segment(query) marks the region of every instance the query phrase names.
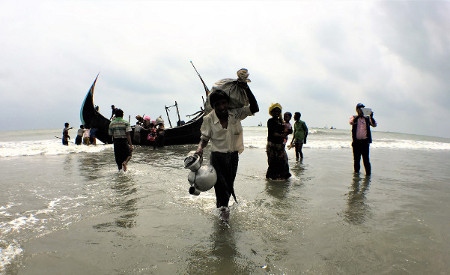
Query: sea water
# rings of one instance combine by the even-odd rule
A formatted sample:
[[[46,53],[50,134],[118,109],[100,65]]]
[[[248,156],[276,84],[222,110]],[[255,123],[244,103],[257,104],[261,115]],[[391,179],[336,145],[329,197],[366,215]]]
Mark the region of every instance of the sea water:
[[[311,129],[304,150],[305,159],[296,163],[293,150],[288,150],[292,178],[284,182],[270,182],[265,179],[267,164],[265,152],[267,129],[263,127],[244,127],[245,151],[241,154],[235,186],[238,203],[231,203],[230,227],[224,226],[218,219],[213,189],[194,197],[188,193],[187,170],[183,168],[183,159],[197,146],[187,145],[159,148],[136,146],[127,173],[117,172],[112,145],[77,146],[70,141],[69,146],[61,146],[60,130],[0,132],[0,274],[277,274],[381,274],[444,274],[450,272],[450,215],[447,210],[450,206],[449,139],[395,133],[373,132],[374,141],[371,147],[372,177],[353,174],[350,130]],[[204,158],[208,162],[208,148]]]

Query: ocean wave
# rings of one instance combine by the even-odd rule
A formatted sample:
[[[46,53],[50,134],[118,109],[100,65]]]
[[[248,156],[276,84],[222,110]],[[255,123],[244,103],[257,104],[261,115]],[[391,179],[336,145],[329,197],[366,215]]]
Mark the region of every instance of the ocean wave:
[[[0,143],[0,158],[4,158],[41,155],[58,155],[82,153],[95,153],[107,150],[113,150],[113,145],[100,144],[95,146],[76,145],[71,141],[67,147],[62,145],[60,139],[38,139],[43,135],[48,137],[51,133],[39,133],[35,140],[23,140],[5,141],[5,136]],[[373,139],[372,148],[402,149],[421,150],[450,150],[450,139],[395,133],[373,131]],[[351,148],[351,134],[349,130],[327,129],[315,128],[309,130],[308,138],[304,148],[321,149],[344,149]],[[246,148],[262,149],[266,149],[267,132],[267,128],[257,127],[244,127],[244,144]],[[290,134],[288,143],[293,138]],[[29,138],[34,138],[30,135]]]
[[[29,141],[7,142],[0,142],[0,158],[15,157],[25,156],[48,155],[59,155],[76,153],[91,152],[93,153],[102,151],[107,149],[111,149],[113,145],[104,145],[88,146],[82,145],[78,146],[73,143],[69,143],[69,146],[64,146],[59,142],[55,142],[55,140],[37,140],[35,141]]]
[[[450,150],[450,143],[431,141],[410,140],[402,139],[375,139],[371,145],[371,148],[394,149],[423,150]],[[352,143],[351,139],[340,139],[335,137],[331,137],[327,139],[315,139],[311,136],[304,145],[303,148],[320,149],[348,149],[352,148],[351,143]],[[265,137],[246,137],[244,143],[246,148],[254,148],[265,149],[267,142]]]
[[[26,239],[30,236],[38,234],[43,235],[59,228],[63,228],[69,224],[75,219],[80,218],[80,212],[87,216],[85,210],[77,210],[78,206],[82,208],[88,198],[86,195],[79,195],[72,197],[63,194],[63,196],[49,199],[47,198],[43,208],[24,210],[22,203],[16,203],[10,202],[0,206],[0,275],[4,272],[6,267],[13,261],[23,253],[23,251],[19,243]],[[19,239],[12,236],[23,236]],[[60,213],[66,213],[62,218]]]

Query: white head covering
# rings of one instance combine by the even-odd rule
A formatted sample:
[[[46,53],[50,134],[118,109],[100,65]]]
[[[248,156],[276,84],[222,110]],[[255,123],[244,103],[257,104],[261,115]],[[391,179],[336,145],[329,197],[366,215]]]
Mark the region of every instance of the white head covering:
[[[249,80],[248,78],[249,74],[247,69],[243,68],[241,68],[241,69],[237,71],[238,80],[242,82],[251,82],[250,78]]]

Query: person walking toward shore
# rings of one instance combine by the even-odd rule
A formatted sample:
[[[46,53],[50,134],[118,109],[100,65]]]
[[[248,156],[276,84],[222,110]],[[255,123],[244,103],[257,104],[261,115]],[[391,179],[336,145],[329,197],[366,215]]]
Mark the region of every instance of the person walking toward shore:
[[[113,137],[114,149],[115,160],[117,164],[119,170],[127,171],[127,165],[129,160],[131,159],[133,147],[132,143],[131,134],[132,129],[128,121],[123,119],[123,111],[120,109],[116,109],[115,113],[115,117],[109,125],[108,134]]]
[[[240,108],[232,109],[229,108],[230,97],[223,90],[217,89],[209,94],[209,103],[213,109],[209,114],[204,117],[201,129],[201,140],[195,153],[202,157],[203,150],[207,145],[210,140],[212,144],[211,149],[210,162],[216,171],[217,177],[217,181],[214,186],[216,198],[216,206],[220,212],[220,218],[223,222],[228,223],[229,217],[229,202],[231,194],[236,202],[236,197],[234,191],[234,183],[238,167],[239,155],[244,150],[243,139],[243,131],[241,121],[247,117],[259,111],[259,108],[256,99],[245,81],[241,83],[244,88],[250,104]]]
[[[370,126],[375,127],[378,125],[373,117],[373,113],[371,110],[369,115],[365,117],[362,109],[365,107],[362,103],[358,103],[356,106],[357,115],[351,117],[349,122],[352,127],[352,143],[354,163],[354,173],[360,173],[360,160],[362,156],[365,169],[366,175],[371,175],[371,166],[369,156],[369,148],[372,141]]]
[[[293,138],[290,147],[295,146],[295,152],[296,160],[297,162],[302,159],[303,159],[303,154],[302,150],[303,144],[306,144],[306,141],[308,133],[308,128],[305,122],[300,119],[301,117],[301,113],[299,112],[295,112],[294,115],[294,122],[295,120],[294,127]]]

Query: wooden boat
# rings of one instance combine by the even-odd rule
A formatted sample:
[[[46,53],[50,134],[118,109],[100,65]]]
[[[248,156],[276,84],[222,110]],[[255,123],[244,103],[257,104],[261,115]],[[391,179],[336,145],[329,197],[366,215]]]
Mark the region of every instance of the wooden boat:
[[[96,138],[102,142],[106,144],[112,143],[112,137],[108,135],[108,131],[110,120],[106,118],[98,112],[94,104],[94,92],[95,86],[98,76],[97,75],[82,104],[80,111],[80,119],[83,126],[90,128],[97,128],[96,134]]]
[[[203,121],[204,112],[202,108],[201,110],[194,114],[192,119],[185,123],[181,123],[180,119],[176,127],[172,127],[164,129],[164,136],[163,143],[157,145],[162,146],[190,144],[197,144],[200,140],[200,128]],[[96,138],[105,144],[112,143],[112,137],[108,135],[108,131],[110,120],[106,118],[98,112],[94,103],[94,92],[95,86],[98,76],[97,76],[87,94],[82,104],[80,111],[80,117],[82,124],[90,128],[97,128]],[[146,139],[142,138],[140,143],[133,142],[139,145],[144,145],[155,146],[154,142],[147,142]],[[145,131],[140,134],[146,136]],[[166,107],[166,113],[167,111],[168,107]],[[132,134],[132,140],[133,138],[133,132]]]
[[[167,110],[171,107],[165,107],[170,126],[170,128],[165,129],[164,134],[164,140],[163,145],[173,145],[194,144],[199,143],[200,139],[200,128],[203,122],[204,110],[201,110],[194,114],[192,119],[186,122],[181,121],[178,110],[177,102],[175,102],[175,107],[177,108],[178,120],[176,127],[172,127],[169,116]]]

